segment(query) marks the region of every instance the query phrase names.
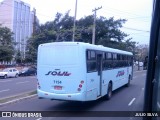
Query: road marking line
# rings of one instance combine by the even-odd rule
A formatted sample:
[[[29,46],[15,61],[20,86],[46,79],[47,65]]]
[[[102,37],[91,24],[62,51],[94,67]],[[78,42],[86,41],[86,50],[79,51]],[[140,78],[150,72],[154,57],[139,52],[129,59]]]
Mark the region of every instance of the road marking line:
[[[37,118],[39,119],[35,119],[37,120],[41,120],[43,118]]]
[[[18,82],[15,84],[20,84],[27,83],[30,81],[26,81],[22,82]]]
[[[0,103],[0,107],[4,105],[5,105],[15,102],[26,99],[32,98],[36,96],[37,96],[37,94],[33,94],[33,95],[28,96],[16,99],[3,103]]]
[[[136,98],[133,98],[128,105],[129,106],[131,106],[133,102],[134,102]]]
[[[11,89],[7,89],[5,90],[1,90],[0,92],[5,92],[10,90]]]
[[[1,82],[9,82],[14,80],[6,80],[4,81],[0,81]]]

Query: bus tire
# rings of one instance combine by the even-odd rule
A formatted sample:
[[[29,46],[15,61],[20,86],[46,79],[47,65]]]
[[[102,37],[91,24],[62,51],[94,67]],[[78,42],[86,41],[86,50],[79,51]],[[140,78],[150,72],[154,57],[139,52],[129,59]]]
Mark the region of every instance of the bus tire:
[[[131,76],[129,74],[128,80],[128,84],[127,82],[126,87],[129,87],[130,86]]]
[[[109,82],[108,87],[108,89],[106,97],[107,100],[111,99],[112,93],[112,84],[113,83]]]

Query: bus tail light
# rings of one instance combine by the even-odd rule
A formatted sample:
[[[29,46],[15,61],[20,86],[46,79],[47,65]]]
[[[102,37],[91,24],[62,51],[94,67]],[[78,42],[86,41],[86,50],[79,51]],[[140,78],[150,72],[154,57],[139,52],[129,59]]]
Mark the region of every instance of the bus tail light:
[[[82,88],[82,84],[79,84],[79,88]]]
[[[80,88],[77,89],[80,93],[81,89]]]
[[[77,90],[78,91],[80,92],[82,87],[83,87],[84,82],[85,81],[81,80],[79,86]]]
[[[40,85],[37,79],[37,86],[40,90],[41,89]]]
[[[81,83],[82,84],[85,82],[82,80]]]

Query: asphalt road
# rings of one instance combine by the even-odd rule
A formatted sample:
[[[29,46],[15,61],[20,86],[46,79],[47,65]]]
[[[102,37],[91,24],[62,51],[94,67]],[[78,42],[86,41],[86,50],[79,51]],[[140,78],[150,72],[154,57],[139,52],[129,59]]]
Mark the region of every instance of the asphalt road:
[[[26,77],[10,78],[4,79],[0,79],[0,99],[4,98],[5,97],[13,96],[19,94],[25,93],[27,92],[36,90],[37,81],[36,80],[36,76],[28,76]]]
[[[36,76],[26,76],[26,77],[10,78],[4,79],[0,78],[0,99],[8,97],[17,95],[30,92],[36,90],[37,86],[37,83]],[[137,66],[134,67],[134,72],[138,70]],[[140,69],[141,71],[142,73],[142,68]]]
[[[36,97],[11,104],[4,106],[0,108],[0,111],[38,111],[42,112],[43,111],[83,111],[81,114],[82,117],[63,117],[63,112],[56,117],[38,118],[40,117],[34,118],[24,118],[22,119],[25,120],[58,120],[71,120],[80,119],[90,120],[92,119],[97,120],[101,119],[108,120],[140,120],[143,118],[139,117],[106,117],[105,114],[101,116],[96,116],[96,112],[94,111],[101,111],[99,112],[106,111],[142,111],[143,109],[144,86],[145,83],[146,71],[142,71],[134,73],[134,78],[131,82],[131,85],[128,87],[123,87],[119,89],[114,92],[112,97],[109,101],[103,100],[105,99],[100,99],[96,101],[82,103],[78,102],[57,101],[52,101],[44,99],[41,99],[41,100]],[[92,115],[94,114],[96,117],[87,116],[83,117],[83,115],[86,115],[84,111],[93,111]],[[4,118],[1,120],[21,120],[22,118],[16,119],[18,118]],[[52,114],[57,114],[53,112]]]

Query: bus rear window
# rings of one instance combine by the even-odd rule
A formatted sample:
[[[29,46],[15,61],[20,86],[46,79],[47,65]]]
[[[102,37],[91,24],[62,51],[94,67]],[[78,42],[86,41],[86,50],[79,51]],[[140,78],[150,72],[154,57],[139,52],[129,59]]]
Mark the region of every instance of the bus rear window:
[[[60,66],[67,65],[74,65],[78,64],[78,47],[76,46],[62,46],[48,47],[49,46],[41,48],[40,53],[39,60],[41,65],[56,65]]]

